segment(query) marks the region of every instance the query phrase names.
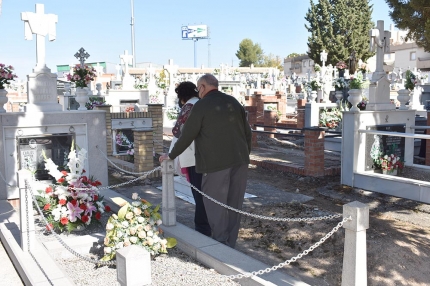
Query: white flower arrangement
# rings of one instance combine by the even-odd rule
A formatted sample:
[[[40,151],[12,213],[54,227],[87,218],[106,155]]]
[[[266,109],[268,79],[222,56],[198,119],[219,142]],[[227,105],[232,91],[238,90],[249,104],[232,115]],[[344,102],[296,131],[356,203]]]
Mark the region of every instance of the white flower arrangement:
[[[137,193],[133,193],[132,198],[134,200],[132,203],[124,202],[117,215],[113,214],[109,219],[106,225],[106,235],[104,239],[104,255],[100,261],[108,261],[115,258],[117,250],[132,245],[137,245],[143,247],[153,256],[162,253],[167,253],[167,248],[172,248],[177,244],[176,239],[170,238],[166,239],[162,237],[162,231],[159,227],[162,223],[160,214],[158,213],[160,206],[153,207],[149,202],[139,197]]]

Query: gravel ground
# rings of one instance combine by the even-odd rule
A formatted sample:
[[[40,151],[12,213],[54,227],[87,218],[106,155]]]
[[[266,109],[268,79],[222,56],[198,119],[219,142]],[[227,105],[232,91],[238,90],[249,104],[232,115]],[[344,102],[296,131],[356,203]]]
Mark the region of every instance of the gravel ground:
[[[151,261],[151,273],[152,285],[241,285],[206,267],[190,257],[176,247],[168,250],[169,254],[163,254],[156,257]],[[77,285],[120,285],[117,281],[117,272],[115,266],[106,266],[98,267],[94,264],[75,257],[67,258],[62,258],[60,253],[55,254],[50,253],[53,258],[73,282]],[[69,240],[74,237],[95,233],[103,233],[105,225],[110,215],[105,213],[101,219],[101,224],[93,224],[86,229],[78,232],[73,232],[69,234],[65,233],[60,234],[60,238]],[[36,237],[42,242],[57,240],[53,235],[46,232],[40,216],[36,216]],[[101,244],[96,247],[94,247],[88,257],[97,260],[101,258],[103,254],[103,245]]]

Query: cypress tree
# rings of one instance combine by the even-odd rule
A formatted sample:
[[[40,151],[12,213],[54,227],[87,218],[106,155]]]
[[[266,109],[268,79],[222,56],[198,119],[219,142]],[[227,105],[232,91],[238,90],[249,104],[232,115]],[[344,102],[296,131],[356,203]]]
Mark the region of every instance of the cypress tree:
[[[369,4],[369,0],[321,0],[316,5],[310,0],[311,5],[305,18],[310,24],[305,26],[311,35],[308,39],[308,45],[309,49],[308,54],[311,59],[320,64],[320,53],[324,48],[328,54],[327,64],[335,65],[339,61],[343,61],[347,62],[352,52],[355,51],[357,61],[361,58],[364,62],[374,54],[369,51],[369,41],[368,32],[373,26],[371,19],[372,10],[372,5]]]

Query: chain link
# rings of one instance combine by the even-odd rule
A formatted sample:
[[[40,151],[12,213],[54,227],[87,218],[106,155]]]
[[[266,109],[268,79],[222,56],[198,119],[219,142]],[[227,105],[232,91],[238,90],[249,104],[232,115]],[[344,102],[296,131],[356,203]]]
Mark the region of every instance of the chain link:
[[[313,221],[328,220],[342,217],[342,214],[337,214],[317,217],[303,218],[285,218],[271,217],[260,215],[249,213],[232,207],[218,201],[204,193],[190,183],[186,181],[181,177],[181,179],[185,184],[185,182],[191,187],[198,192],[203,196],[215,203],[221,206],[230,210],[246,216],[252,217],[265,220],[283,222],[304,222]]]
[[[157,170],[161,170],[162,167],[160,166],[150,171],[145,172],[144,175],[141,176],[125,182],[113,185],[106,186],[97,188],[98,191],[106,189],[116,188],[129,184],[133,183],[139,180],[143,179],[149,175],[157,171]],[[68,189],[73,190],[87,190],[91,188],[92,187],[76,188],[72,187],[68,187]]]
[[[290,264],[292,262],[294,262],[313,251],[315,249],[323,243],[337,231],[338,231],[340,227],[342,227],[345,222],[349,220],[351,220],[351,216],[347,217],[346,217],[341,221],[328,233],[316,243],[296,256],[277,265],[264,269],[258,271],[254,271],[249,273],[233,275],[225,276],[230,279],[235,279],[248,278],[253,276],[262,275],[266,273],[269,273]]]
[[[132,172],[125,170],[121,168],[117,165],[111,160],[109,159],[105,153],[96,146],[96,147],[106,160],[116,168],[121,171],[128,174],[135,175],[142,175],[147,173],[145,172]]]
[[[81,259],[94,264],[101,265],[116,265],[116,261],[101,261],[92,259],[81,254],[75,251],[64,242],[61,238],[55,231],[51,230],[51,234],[59,241],[59,243],[71,253],[75,256]],[[44,222],[47,229],[51,229],[49,223],[44,216],[42,211],[39,206],[35,197],[34,197],[32,189],[27,180],[26,181],[26,186],[30,193],[32,197],[34,204],[36,207]],[[28,209],[27,210],[27,224],[28,224]],[[27,191],[26,193],[26,204],[27,202]],[[28,225],[27,226],[27,233],[28,231]],[[29,248],[29,243],[28,246]]]

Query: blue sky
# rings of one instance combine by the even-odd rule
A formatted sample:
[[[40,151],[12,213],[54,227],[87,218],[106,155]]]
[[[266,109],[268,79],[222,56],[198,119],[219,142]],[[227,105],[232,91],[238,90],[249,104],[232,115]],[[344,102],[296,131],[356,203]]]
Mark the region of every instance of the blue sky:
[[[168,59],[173,59],[174,63],[182,67],[194,67],[194,42],[181,39],[181,25],[207,25],[211,30],[210,51],[210,59],[211,67],[218,67],[221,63],[238,66],[239,61],[235,55],[241,41],[246,37],[261,45],[264,53],[285,57],[291,53],[304,53],[307,49],[307,38],[309,34],[305,28],[305,15],[310,5],[310,0],[287,0],[255,1],[235,0],[231,1],[164,0],[152,1],[134,0],[136,62],[151,62],[157,64],[167,64]],[[24,39],[24,25],[21,19],[21,12],[34,12],[36,3],[45,4],[45,14],[58,14],[57,39],[53,42],[46,41],[46,64],[55,73],[56,65],[78,63],[74,55],[82,46],[90,55],[89,62],[104,61],[114,63],[120,63],[119,55],[128,50],[131,54],[131,0],[75,0],[71,1],[59,0],[3,0],[0,22],[0,63],[14,66],[18,76],[23,80],[36,64],[35,36],[31,42]],[[388,15],[388,7],[385,0],[370,0],[374,7],[372,20],[384,20],[387,31],[392,23]],[[208,66],[208,40],[199,40],[196,44],[197,66]]]

